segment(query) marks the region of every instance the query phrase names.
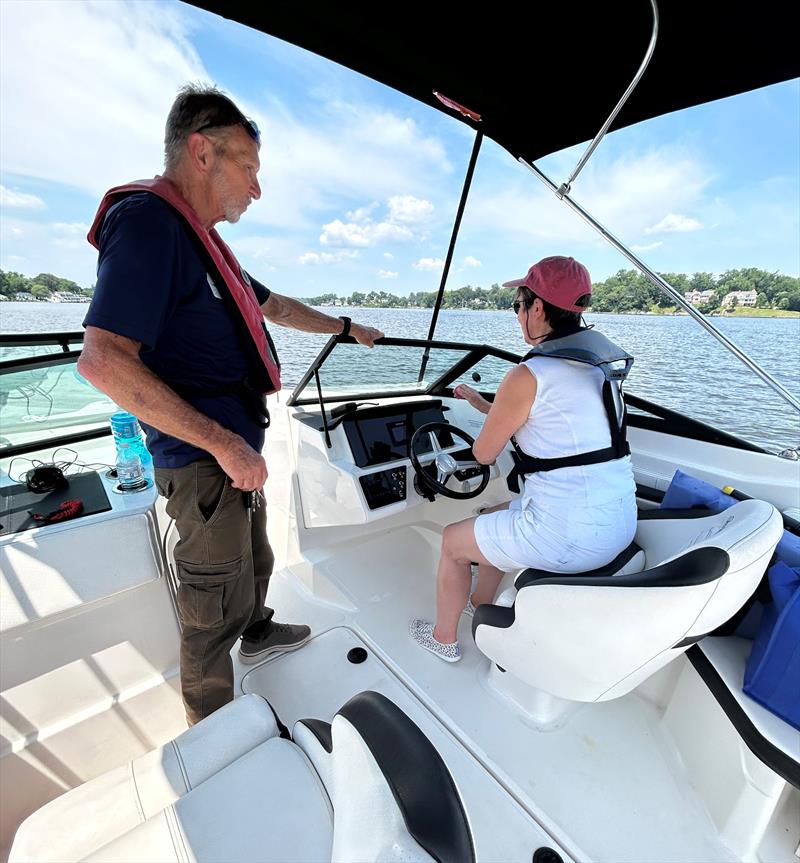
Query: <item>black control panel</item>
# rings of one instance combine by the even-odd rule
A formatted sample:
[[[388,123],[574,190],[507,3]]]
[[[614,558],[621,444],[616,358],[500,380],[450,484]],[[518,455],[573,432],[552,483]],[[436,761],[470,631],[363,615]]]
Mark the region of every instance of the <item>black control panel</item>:
[[[358,477],[367,503],[371,511],[406,499],[406,466],[400,466],[375,473]]]
[[[356,465],[361,468],[376,466],[408,457],[408,446],[415,430],[430,422],[445,422],[442,401],[438,400],[395,403],[361,410],[344,417],[343,425]],[[444,430],[437,433],[438,444],[444,448],[454,445],[450,433]],[[418,455],[430,452],[430,439],[421,439],[417,451]]]

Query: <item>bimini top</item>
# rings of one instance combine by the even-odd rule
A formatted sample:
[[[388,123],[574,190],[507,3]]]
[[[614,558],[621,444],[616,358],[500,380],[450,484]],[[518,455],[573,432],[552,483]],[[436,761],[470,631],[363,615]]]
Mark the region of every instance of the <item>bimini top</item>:
[[[638,70],[651,36],[652,14],[650,0],[620,0],[616,2],[534,3],[516,7],[506,3],[483,3],[468,15],[464,3],[409,0],[397,5],[284,0],[254,3],[249,0],[190,0],[195,5],[297,45],[343,65],[476,126],[516,156],[530,161],[593,138]],[[647,119],[800,76],[800,54],[797,50],[797,14],[785,0],[702,2],[695,0],[659,0],[659,37],[654,55],[640,83],[613,124],[612,130]],[[481,116],[481,122],[461,117],[434,97],[434,90]]]

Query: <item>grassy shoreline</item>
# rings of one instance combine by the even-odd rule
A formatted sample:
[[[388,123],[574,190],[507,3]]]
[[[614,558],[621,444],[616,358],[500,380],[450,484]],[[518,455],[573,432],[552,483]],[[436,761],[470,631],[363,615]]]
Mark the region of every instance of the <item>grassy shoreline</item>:
[[[737,308],[736,310],[722,314],[716,313],[708,316],[716,318],[800,318],[800,311],[771,309]],[[586,314],[630,315],[670,317],[675,316],[688,316],[688,312],[676,307],[661,308],[657,306],[648,310],[594,311],[590,308]],[[386,305],[337,305],[323,304],[315,307],[322,309],[351,308],[366,309],[385,308],[390,309],[431,311],[429,307],[417,306],[408,306],[398,307]],[[478,313],[488,311],[503,311],[498,309],[476,308],[445,308],[440,311],[474,312]]]
[[[733,310],[722,313],[712,313],[709,317],[716,317],[727,318],[731,317],[744,318],[800,318],[800,311],[765,308],[739,307]],[[661,308],[656,307],[647,312],[613,312],[617,314],[636,314],[659,315],[689,315],[685,311],[676,307]]]

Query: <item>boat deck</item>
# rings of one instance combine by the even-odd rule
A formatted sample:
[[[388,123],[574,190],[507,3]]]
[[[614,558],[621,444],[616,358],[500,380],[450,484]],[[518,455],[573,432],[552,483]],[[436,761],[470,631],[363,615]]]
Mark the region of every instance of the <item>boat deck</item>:
[[[459,632],[463,659],[457,664],[445,664],[416,645],[408,635],[408,621],[416,616],[430,616],[435,606],[435,574],[439,541],[435,531],[412,527],[365,539],[314,566],[315,590],[326,579],[331,596],[339,589],[354,608],[319,601],[287,570],[274,574],[270,597],[280,619],[310,623],[314,637],[307,646],[256,667],[238,666],[243,692],[257,692],[268,698],[287,725],[307,715],[329,720],[351,694],[372,687],[404,702],[424,705],[428,712],[408,711],[426,731],[441,723],[484,768],[485,794],[498,783],[574,858],[622,861],[727,861],[737,859],[719,840],[719,832],[687,778],[676,747],[662,726],[662,710],[639,694],[596,705],[585,705],[559,729],[539,731],[488,684],[489,663],[472,642],[469,617],[462,617]],[[347,649],[360,643],[370,651],[370,660],[362,666],[347,662]],[[664,685],[671,686],[681,668],[663,672]],[[469,815],[480,820],[484,806],[478,798]]]

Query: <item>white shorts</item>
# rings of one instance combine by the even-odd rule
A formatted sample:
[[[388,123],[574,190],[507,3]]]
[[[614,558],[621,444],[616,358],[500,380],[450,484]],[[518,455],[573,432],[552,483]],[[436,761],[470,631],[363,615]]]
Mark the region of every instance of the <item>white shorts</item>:
[[[635,535],[637,514],[635,496],[630,496],[608,504],[586,508],[571,507],[537,508],[536,515],[530,506],[522,508],[523,498],[513,500],[508,509],[479,515],[474,524],[475,540],[483,556],[494,566],[503,571],[514,571],[529,567],[567,573],[579,573],[606,565],[630,544]]]

